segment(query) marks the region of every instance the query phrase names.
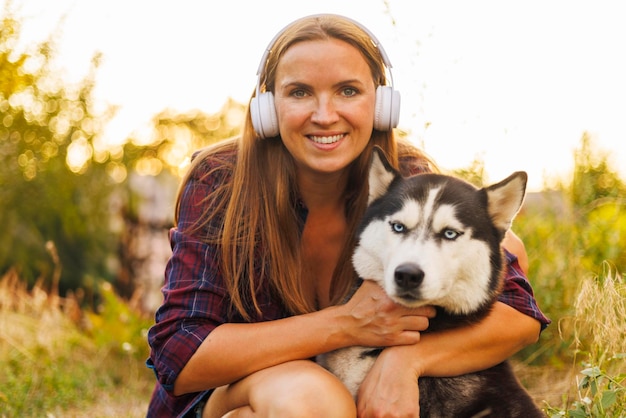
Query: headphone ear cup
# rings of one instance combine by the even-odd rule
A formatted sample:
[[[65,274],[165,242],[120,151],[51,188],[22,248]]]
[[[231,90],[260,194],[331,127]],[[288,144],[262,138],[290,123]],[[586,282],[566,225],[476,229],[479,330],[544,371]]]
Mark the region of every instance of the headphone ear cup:
[[[264,92],[253,98],[250,104],[250,110],[253,126],[260,139],[268,138],[277,136],[279,133],[278,121],[274,101],[274,95],[270,92]]]
[[[388,131],[396,127],[399,123],[400,107],[400,93],[389,86],[381,86],[377,86],[376,95],[374,126],[375,129],[381,131]]]

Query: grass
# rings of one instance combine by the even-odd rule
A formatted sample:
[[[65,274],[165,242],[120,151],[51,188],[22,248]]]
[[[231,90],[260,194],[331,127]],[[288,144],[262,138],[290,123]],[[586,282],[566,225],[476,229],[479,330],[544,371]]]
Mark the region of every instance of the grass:
[[[623,276],[607,267],[601,275],[587,278],[582,281],[573,306],[574,315],[561,317],[555,325],[563,342],[569,342],[572,363],[566,367],[549,365],[540,365],[530,366],[517,363],[517,374],[549,417],[565,417],[580,418],[584,417],[621,418],[626,417],[626,285]]]
[[[583,281],[575,303],[575,314],[573,319],[575,357],[580,360],[579,372],[577,376],[575,396],[566,400],[564,408],[547,408],[553,417],[566,415],[572,417],[626,417],[626,282],[618,273],[606,266],[604,273],[597,277]]]
[[[154,380],[153,375],[142,365],[149,352],[144,339],[150,321],[137,313],[114,295],[110,287],[104,287],[102,311],[97,314],[82,310],[74,297],[60,298],[50,295],[39,286],[28,291],[14,272],[9,272],[0,282],[0,370],[0,417],[144,417]]]

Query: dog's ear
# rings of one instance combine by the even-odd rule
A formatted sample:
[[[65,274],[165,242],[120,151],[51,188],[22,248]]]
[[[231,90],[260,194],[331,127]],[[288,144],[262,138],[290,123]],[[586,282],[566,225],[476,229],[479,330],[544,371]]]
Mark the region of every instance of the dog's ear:
[[[391,165],[385,155],[383,150],[378,147],[374,147],[371,160],[369,174],[369,187],[368,204],[380,197],[385,193],[391,183],[398,174],[394,168]]]
[[[522,205],[525,195],[527,180],[527,174],[522,171],[514,173],[505,179],[498,183],[485,188],[488,201],[488,211],[496,227],[502,231],[503,233],[511,227],[512,222]]]

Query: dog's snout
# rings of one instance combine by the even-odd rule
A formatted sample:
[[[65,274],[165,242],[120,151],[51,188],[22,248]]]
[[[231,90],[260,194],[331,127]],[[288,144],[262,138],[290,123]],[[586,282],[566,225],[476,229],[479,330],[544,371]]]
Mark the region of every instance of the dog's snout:
[[[394,276],[395,282],[398,287],[402,289],[407,290],[413,289],[421,284],[424,278],[425,273],[417,264],[411,263],[405,263],[400,265],[396,268],[394,272]]]

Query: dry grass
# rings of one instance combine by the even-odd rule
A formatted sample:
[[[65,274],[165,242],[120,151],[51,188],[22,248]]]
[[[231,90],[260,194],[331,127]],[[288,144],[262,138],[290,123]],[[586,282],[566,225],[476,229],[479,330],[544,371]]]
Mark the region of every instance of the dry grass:
[[[75,297],[62,298],[47,292],[39,284],[29,291],[14,272],[9,272],[0,281],[0,370],[0,417],[112,417],[144,417],[154,378],[143,364],[148,350],[136,342],[145,338],[139,330],[150,322],[138,315],[134,317],[115,303],[107,303],[99,317],[108,317],[108,325],[93,320],[93,313],[81,309]],[[134,341],[124,332],[110,332],[112,328],[127,328],[137,335]]]
[[[597,278],[583,281],[575,306],[576,310],[575,327],[575,343],[579,351],[589,352],[595,358],[602,361],[617,353],[626,353],[626,284],[617,272],[611,270],[609,266],[605,264],[605,272]]]
[[[571,322],[560,328],[570,330],[568,335],[562,335],[566,340],[572,341],[575,363],[571,369],[576,373],[568,378],[571,382],[569,390],[563,391],[562,401],[550,400],[552,416],[557,416],[557,413],[566,413],[572,417],[626,417],[626,282],[620,274],[605,263],[603,274],[582,280],[574,306],[575,310],[573,317],[563,319],[562,322]],[[548,379],[546,387],[551,384]]]
[[[515,373],[538,405],[543,408],[549,405],[556,406],[565,406],[566,400],[575,395],[576,379],[577,372],[573,367],[564,369],[550,366],[528,366],[520,362],[513,361],[512,363]]]

